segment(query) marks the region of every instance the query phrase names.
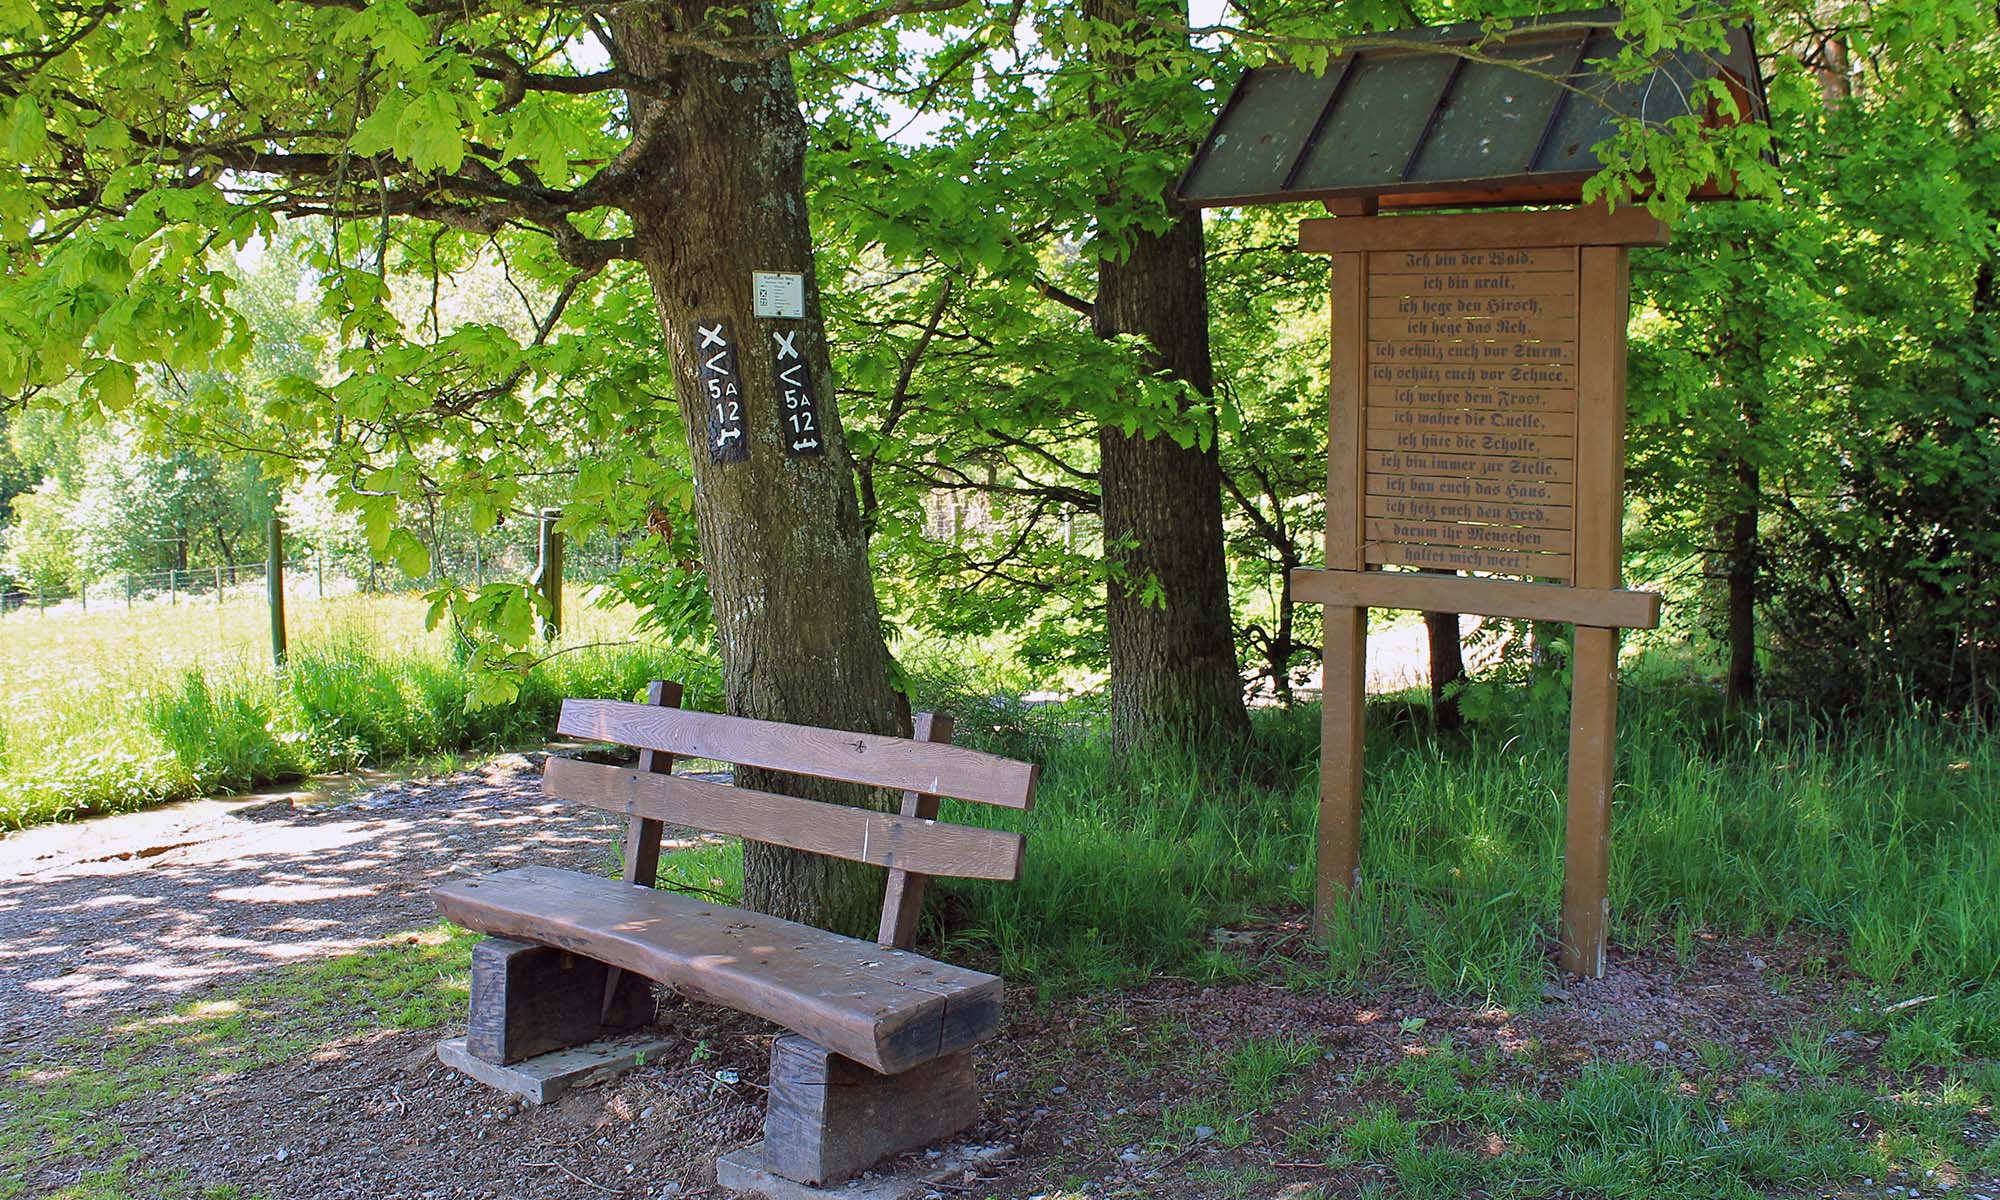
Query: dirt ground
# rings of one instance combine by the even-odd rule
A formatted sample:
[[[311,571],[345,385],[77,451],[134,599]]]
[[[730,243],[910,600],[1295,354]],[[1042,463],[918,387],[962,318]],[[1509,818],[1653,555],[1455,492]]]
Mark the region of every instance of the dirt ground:
[[[1810,948],[1738,942],[1681,965],[1665,954],[1619,955],[1604,980],[1572,986],[1527,1015],[1444,1003],[1415,989],[1334,997],[1258,983],[1212,988],[1165,977],[1142,989],[1041,1008],[1017,998],[1006,1031],[979,1054],[988,1117],[970,1139],[1014,1148],[979,1174],[940,1185],[936,1196],[1032,1197],[1361,1195],[1381,1170],[1300,1160],[1286,1149],[1291,1129],[1371,1104],[1367,1071],[1424,1052],[1448,1032],[1456,1049],[1477,1057],[1494,1047],[1504,1075],[1528,1090],[1547,1089],[1584,1061],[1692,1064],[1699,1044],[1724,1044],[1741,1080],[1783,1075],[1778,1042],[1788,1027],[1835,1001],[1839,977],[1787,969]],[[534,862],[595,870],[610,858],[604,819],[543,802],[535,791],[538,757],[508,756],[447,779],[387,786],[354,803],[317,811],[279,802],[208,802],[0,839],[0,1059],[15,1066],[49,1051],[61,1034],[238,986],[282,964],[329,956],[436,921],[426,890],[454,874]],[[234,1185],[253,1197],[620,1197],[648,1200],[714,1195],[714,1158],[758,1137],[770,1029],[733,1013],[666,999],[657,1026],[671,1048],[633,1073],[541,1108],[518,1106],[440,1066],[432,1051],[440,1031],[364,1035],[188,1093],[151,1096],[118,1111],[138,1160],[133,1173],[179,1168],[197,1185]],[[1248,1141],[1197,1132],[1184,1146],[1157,1138],[1170,1107],[1223,1094],[1203,1052],[1255,1034],[1314,1040],[1316,1049]],[[1231,943],[1251,957],[1286,951],[1303,936],[1296,914],[1276,914]],[[30,1194],[47,1194],[77,1182],[74,1163],[30,1178]],[[1992,1181],[1960,1180],[1958,1195],[2000,1194]]]

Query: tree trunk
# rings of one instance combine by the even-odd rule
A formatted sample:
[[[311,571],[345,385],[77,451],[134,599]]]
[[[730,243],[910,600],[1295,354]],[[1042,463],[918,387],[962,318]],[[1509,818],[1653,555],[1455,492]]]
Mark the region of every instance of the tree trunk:
[[[696,27],[711,4],[695,0],[683,4],[622,6],[609,11],[616,60],[642,77],[673,80],[671,99],[631,98],[635,128],[659,125],[643,168],[650,174],[647,197],[629,208],[674,364],[676,389],[691,451],[699,534],[720,642],[728,709],[740,715],[884,734],[909,734],[908,704],[893,688],[856,499],[853,465],[841,434],[810,241],[803,171],[807,137],[787,56],[751,63],[729,62],[673,47],[673,30]],[[877,922],[883,876],[877,869],[746,843],[744,900],[760,911],[853,933],[872,932]],[[786,417],[773,376],[775,334],[792,334],[807,369],[822,431],[818,453],[794,454],[779,425]],[[716,380],[714,331],[727,322],[741,397],[741,434],[724,445],[748,447],[740,461],[713,461],[709,382]],[[754,316],[751,270],[801,272],[807,282],[803,321]],[[744,770],[738,782],[848,803],[879,803],[882,797],[859,790]],[[779,27],[772,4],[754,3],[727,18],[736,48],[777,38]]]
[[[219,554],[231,584],[236,582],[237,563],[234,548],[220,523],[216,523],[212,528],[213,535],[217,544]]]
[[[1426,626],[1429,656],[1431,695],[1434,727],[1441,732],[1456,731],[1462,727],[1462,717],[1455,685],[1466,676],[1460,632],[1460,613],[1424,612],[1423,617]],[[1456,575],[1456,571],[1425,568],[1428,573]]]
[[[1757,685],[1755,630],[1755,581],[1757,558],[1758,497],[1760,484],[1758,467],[1745,456],[1737,461],[1738,510],[1725,518],[1726,545],[1726,616],[1728,655],[1725,702],[1728,708],[1741,708],[1754,702]]]
[[[1107,424],[1099,432],[1101,513],[1106,554],[1116,568],[1107,589],[1113,745],[1131,751],[1155,736],[1241,736],[1249,731],[1228,603],[1223,541],[1220,461],[1212,426],[1208,448],[1182,447],[1168,437],[1131,436]],[[1100,256],[1093,322],[1097,336],[1141,335],[1153,346],[1152,364],[1206,396],[1213,392],[1201,217],[1190,211],[1161,234],[1135,229],[1128,254]],[[1130,30],[1137,21],[1140,0],[1087,0],[1086,15]],[[1114,99],[1100,107],[1101,118],[1121,145],[1141,138]],[[1102,56],[1112,94],[1133,75],[1133,55],[1117,50]],[[1104,200],[1105,208],[1156,198],[1128,196],[1121,180]],[[1165,18],[1185,20],[1185,5],[1146,2]]]

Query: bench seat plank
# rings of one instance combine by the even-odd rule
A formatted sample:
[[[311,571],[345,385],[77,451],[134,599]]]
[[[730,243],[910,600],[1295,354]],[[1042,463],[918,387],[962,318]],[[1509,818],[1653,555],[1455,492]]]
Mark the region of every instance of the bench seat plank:
[[[475,931],[549,945],[655,979],[681,992],[762,1017],[883,1074],[894,1074],[993,1037],[999,1027],[1003,982],[1000,978],[799,924],[671,893],[549,867],[526,867],[449,882],[432,893],[445,917]]]
[[[543,794],[611,812],[719,833],[888,868],[949,877],[1018,880],[1021,869],[1023,838],[1020,834],[819,802],[682,776],[649,773],[573,759],[550,758],[542,781]]]
[[[565,699],[557,728],[564,735],[701,758],[1022,809],[1031,808],[1039,771],[1036,765],[954,745],[772,722],[684,709],[668,710],[644,704],[598,699]]]

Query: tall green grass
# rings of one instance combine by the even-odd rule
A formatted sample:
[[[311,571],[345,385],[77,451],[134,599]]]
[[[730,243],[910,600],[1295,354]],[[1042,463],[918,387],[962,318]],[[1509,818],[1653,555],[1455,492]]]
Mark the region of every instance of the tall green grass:
[[[280,673],[251,656],[172,655],[172,628],[142,645],[158,654],[131,653],[125,670],[108,661],[119,652],[98,629],[44,632],[44,627],[13,618],[2,633],[23,635],[20,648],[35,657],[21,674],[41,689],[0,712],[0,829],[137,807],[258,786],[422,754],[521,745],[548,737],[564,696],[637,696],[652,677],[681,678],[699,694],[718,691],[715,663],[644,643],[589,647],[559,654],[527,674],[514,704],[468,710],[470,678],[444,638],[386,634],[358,622],[310,629]],[[373,619],[406,618],[420,631],[421,619],[387,600]],[[94,664],[64,657],[84,647],[99,660],[90,676],[77,677]],[[209,611],[183,613],[181,622],[211,620]]]
[[[2000,745],[1988,730],[1905,712],[1842,727],[1806,719],[1721,723],[1711,690],[1644,667],[1633,673],[1621,701],[1611,880],[1616,942],[1661,944],[1694,954],[1706,934],[1801,932],[1844,941],[1852,968],[1879,986],[1911,981],[1957,997],[1955,1044],[2000,1054],[2000,912],[1993,889],[2000,870]],[[961,883],[951,933],[960,950],[989,955],[1009,979],[1050,991],[1123,985],[1163,972],[1224,979],[1254,969],[1213,947],[1212,931],[1265,909],[1303,908],[1311,903],[1319,730],[1316,708],[1257,712],[1250,740],[1223,751],[1172,748],[1122,768],[1108,754],[1096,712],[1059,708],[1029,711],[934,683],[939,704],[960,709],[960,739],[1045,763],[1036,809],[1025,814],[954,805],[950,818],[1006,826],[1029,834],[1024,878],[1017,884]],[[1520,694],[1461,737],[1438,738],[1399,701],[1371,705],[1362,889],[1332,922],[1327,955],[1300,950],[1287,982],[1340,989],[1394,973],[1444,993],[1517,1005],[1534,1003],[1550,978],[1560,903],[1568,715]]]

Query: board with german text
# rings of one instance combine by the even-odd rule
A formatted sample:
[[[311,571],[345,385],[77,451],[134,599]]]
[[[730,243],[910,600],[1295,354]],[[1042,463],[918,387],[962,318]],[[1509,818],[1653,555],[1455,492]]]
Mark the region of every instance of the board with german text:
[[[1363,541],[1367,564],[1446,569],[1570,582],[1573,577],[1579,248],[1469,248],[1368,251],[1367,294]]]

